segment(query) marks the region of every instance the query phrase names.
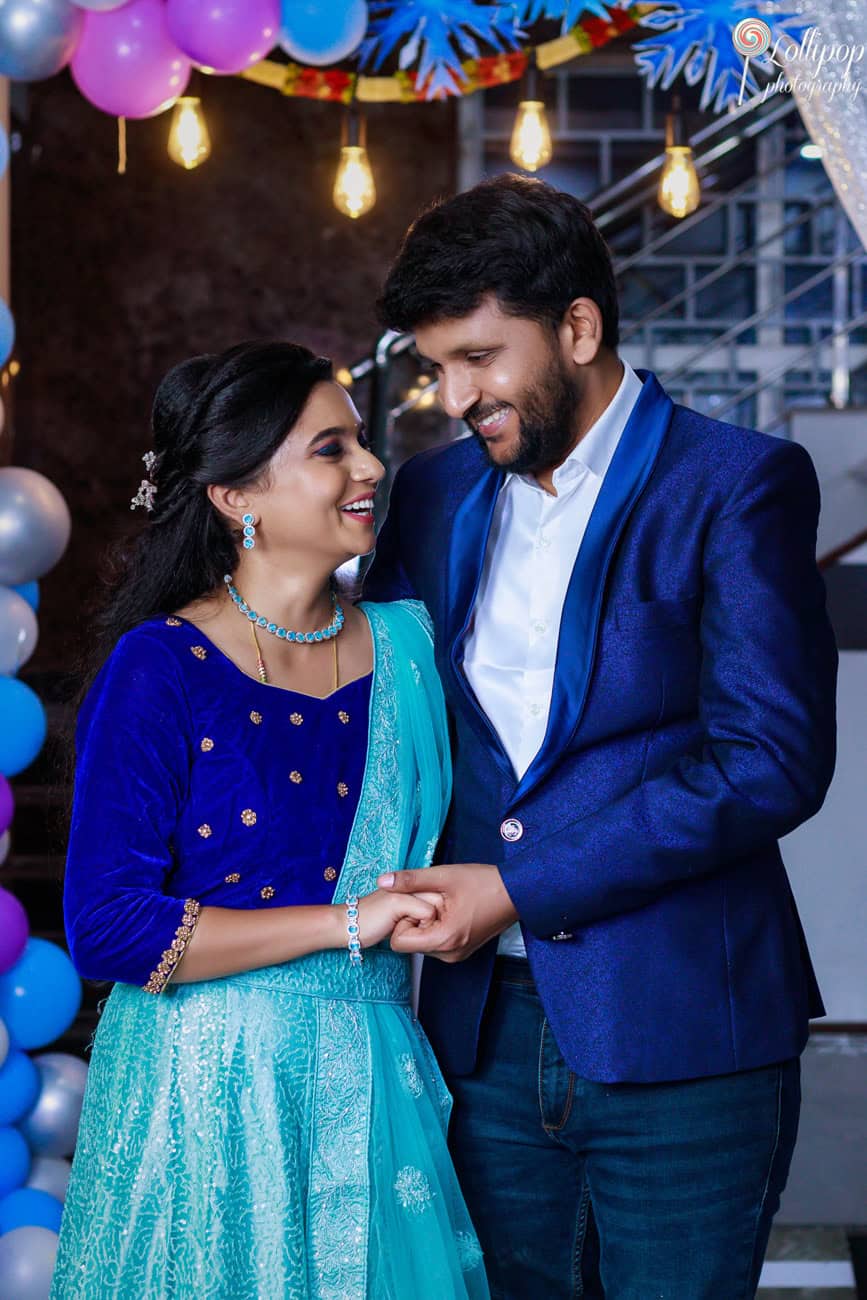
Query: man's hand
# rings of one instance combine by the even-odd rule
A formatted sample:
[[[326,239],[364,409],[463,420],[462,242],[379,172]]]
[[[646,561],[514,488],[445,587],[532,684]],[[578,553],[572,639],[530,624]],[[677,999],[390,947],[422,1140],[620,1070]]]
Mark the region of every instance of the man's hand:
[[[517,913],[504,885],[498,868],[494,864],[457,864],[385,874],[378,878],[378,888],[406,893],[422,894],[426,891],[435,891],[442,896],[442,904],[438,906],[438,919],[420,927],[409,917],[397,922],[390,941],[393,950],[403,952],[423,952],[447,962],[463,961],[490,939],[499,934],[517,919]]]

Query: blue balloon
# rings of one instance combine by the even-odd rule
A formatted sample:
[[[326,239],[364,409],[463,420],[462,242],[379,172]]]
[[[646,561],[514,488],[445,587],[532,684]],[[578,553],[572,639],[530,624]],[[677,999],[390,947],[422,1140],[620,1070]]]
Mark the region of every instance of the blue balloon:
[[[33,580],[17,585],[13,585],[12,590],[16,591],[31,607],[35,612],[38,611],[40,599],[39,581]]]
[[[282,48],[294,59],[302,63],[317,66],[325,66],[340,62],[354,53],[365,35],[369,18],[366,0],[344,0],[339,5],[332,0],[282,0],[281,27],[279,39]]]
[[[0,297],[0,366],[5,365],[13,349],[15,340],[15,326],[13,316],[6,302]]]
[[[9,143],[7,134],[4,129],[0,125],[0,178],[4,174],[9,162]]]
[[[12,1049],[0,1070],[0,1125],[5,1126],[16,1123],[28,1113],[36,1103],[41,1085],[40,1075],[35,1065],[25,1053]]]
[[[0,1236],[17,1228],[34,1226],[47,1228],[54,1232],[59,1232],[63,1208],[62,1203],[54,1196],[44,1191],[30,1188],[19,1188],[6,1195],[0,1202]]]
[[[45,739],[47,727],[45,711],[38,697],[30,687],[14,678],[0,678],[0,716],[4,720],[0,732],[0,773],[7,777],[15,776],[28,767],[39,754]]]
[[[23,1184],[28,1175],[31,1162],[30,1150],[24,1138],[16,1128],[0,1128],[0,1196],[4,1197],[10,1192]]]
[[[50,1044],[67,1030],[74,1020],[80,1006],[82,994],[81,982],[69,956],[58,946],[46,940],[30,937],[19,961],[0,977],[0,1016],[4,1021],[14,1044],[29,1051]]]

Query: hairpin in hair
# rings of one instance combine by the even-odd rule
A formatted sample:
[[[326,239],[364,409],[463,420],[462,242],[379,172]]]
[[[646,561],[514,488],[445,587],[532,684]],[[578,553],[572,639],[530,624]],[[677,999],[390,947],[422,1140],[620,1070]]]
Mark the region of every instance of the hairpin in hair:
[[[131,499],[131,511],[141,506],[149,513],[154,509],[154,501],[157,491],[157,485],[148,478],[141,481],[137,494]],[[157,458],[155,451],[147,451],[142,458],[149,476],[153,473]]]

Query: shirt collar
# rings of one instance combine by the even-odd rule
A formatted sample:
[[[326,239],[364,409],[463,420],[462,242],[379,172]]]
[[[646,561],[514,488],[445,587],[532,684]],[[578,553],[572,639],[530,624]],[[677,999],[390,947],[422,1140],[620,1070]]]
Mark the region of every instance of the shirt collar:
[[[601,480],[605,476],[643,384],[629,363],[624,361],[624,372],[617,390],[611,401],[563,463],[554,472],[552,478],[555,489],[567,488],[587,472]],[[542,490],[534,476],[508,473],[503,485],[516,477],[529,486]]]

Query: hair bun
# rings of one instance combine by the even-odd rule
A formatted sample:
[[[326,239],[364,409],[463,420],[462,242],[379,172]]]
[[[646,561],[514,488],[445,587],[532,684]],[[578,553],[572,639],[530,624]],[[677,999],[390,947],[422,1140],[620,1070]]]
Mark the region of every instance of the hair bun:
[[[159,453],[182,453],[182,444],[186,433],[190,426],[190,416],[196,408],[203,388],[217,358],[212,355],[201,355],[189,359],[173,367],[160,382],[154,398],[151,423],[155,450]]]

